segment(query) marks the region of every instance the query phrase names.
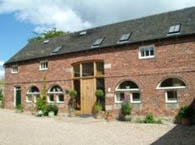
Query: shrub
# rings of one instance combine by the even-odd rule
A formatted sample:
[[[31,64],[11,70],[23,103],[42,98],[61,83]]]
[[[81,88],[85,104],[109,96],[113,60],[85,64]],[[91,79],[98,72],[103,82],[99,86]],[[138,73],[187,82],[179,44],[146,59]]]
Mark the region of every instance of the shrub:
[[[123,116],[130,115],[131,115],[132,107],[133,106],[129,106],[131,105],[127,102],[126,102],[122,104],[121,109],[121,113]]]
[[[99,103],[96,104],[94,109],[95,113],[100,113],[102,110],[102,105]]]
[[[150,112],[149,115],[148,113],[142,122],[145,123],[151,123],[162,124],[162,120],[158,119],[159,120],[155,120],[152,114]]]
[[[45,113],[47,108],[47,103],[46,99],[39,97],[37,98],[36,107],[37,111],[41,110],[42,111]]]
[[[3,99],[3,94],[1,88],[0,90],[0,101],[4,100]]]
[[[47,116],[49,112],[52,111],[53,111],[56,116],[58,113],[58,106],[56,105],[47,105],[46,110],[46,112]]]
[[[97,89],[95,93],[95,95],[98,97],[96,98],[101,98],[105,95],[104,94],[103,90],[99,89]]]
[[[75,98],[77,95],[77,91],[75,90],[71,90],[69,93],[69,94],[71,98],[71,99],[75,99]]]
[[[189,106],[184,106],[182,107],[181,107],[178,113],[175,118],[176,122],[179,123],[180,123],[182,118],[185,118],[192,119],[193,113],[193,108]]]

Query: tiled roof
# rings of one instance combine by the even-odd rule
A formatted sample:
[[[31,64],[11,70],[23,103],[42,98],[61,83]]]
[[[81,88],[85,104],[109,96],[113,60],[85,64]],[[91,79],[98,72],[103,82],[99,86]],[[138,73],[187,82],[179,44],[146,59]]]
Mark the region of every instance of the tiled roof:
[[[162,39],[170,37],[189,35],[195,34],[195,7],[190,7],[192,8],[188,8],[180,10],[164,13],[150,16],[132,20],[117,23],[98,27],[90,29],[69,34],[56,37],[50,39],[48,43],[43,43],[43,41],[38,41],[30,42],[22,49],[7,61],[6,64],[27,60],[39,58],[46,57],[54,55],[58,55],[83,51],[95,49],[99,48],[104,49],[107,47],[121,45],[129,43],[129,44],[134,43],[158,39]],[[174,35],[168,34],[170,26],[180,24],[181,26],[180,32]],[[130,33],[130,38],[126,41],[119,41],[122,35]],[[96,40],[102,38],[103,40],[99,46],[92,46]],[[87,34],[80,35],[80,33],[86,31]],[[52,53],[55,49],[59,51]],[[60,50],[56,49],[57,47],[61,47]]]

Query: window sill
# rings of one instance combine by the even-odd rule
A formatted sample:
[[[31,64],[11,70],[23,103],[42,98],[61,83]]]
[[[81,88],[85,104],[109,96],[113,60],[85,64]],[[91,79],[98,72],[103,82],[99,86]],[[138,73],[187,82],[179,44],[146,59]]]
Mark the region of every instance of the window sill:
[[[154,56],[151,56],[147,57],[140,57],[138,58],[142,60],[147,59],[152,59],[156,57]]]

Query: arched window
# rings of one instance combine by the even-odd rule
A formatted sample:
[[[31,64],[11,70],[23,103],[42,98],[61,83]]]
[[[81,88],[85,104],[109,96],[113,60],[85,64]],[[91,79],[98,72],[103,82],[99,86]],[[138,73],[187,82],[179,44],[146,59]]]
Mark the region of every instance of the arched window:
[[[117,87],[115,91],[115,103],[124,103],[122,102],[129,100],[130,98],[130,102],[133,103],[141,103],[140,92],[140,90],[136,83],[135,83],[131,81],[125,81],[121,83],[117,86]]]
[[[56,98],[57,103],[63,103],[64,101],[64,96],[62,88],[60,86],[56,85],[56,86],[51,87],[48,92],[48,102],[50,103],[54,103],[55,99],[56,96]]]
[[[33,102],[33,99],[36,104],[37,98],[38,97],[40,96],[40,92],[38,88],[35,86],[33,86],[27,91],[26,96],[26,102],[31,103],[29,102]]]
[[[166,103],[177,103],[178,101],[178,92],[177,90],[179,89],[186,88],[186,84],[181,80],[177,78],[169,78],[165,80],[158,84],[157,89],[164,89],[165,91],[165,97]]]

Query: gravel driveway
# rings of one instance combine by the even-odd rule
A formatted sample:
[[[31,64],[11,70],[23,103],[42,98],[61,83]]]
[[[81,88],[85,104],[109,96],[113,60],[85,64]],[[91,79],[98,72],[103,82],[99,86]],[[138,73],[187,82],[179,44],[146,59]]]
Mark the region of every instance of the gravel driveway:
[[[41,118],[26,114],[22,113],[15,113],[14,111],[6,110],[0,110],[0,145],[151,145],[149,144],[156,145],[195,145],[195,126],[188,127],[176,126],[172,124],[166,125],[142,124],[127,123],[115,121],[107,122],[103,120],[96,120],[92,118],[73,118],[61,117],[49,118],[43,117]]]

